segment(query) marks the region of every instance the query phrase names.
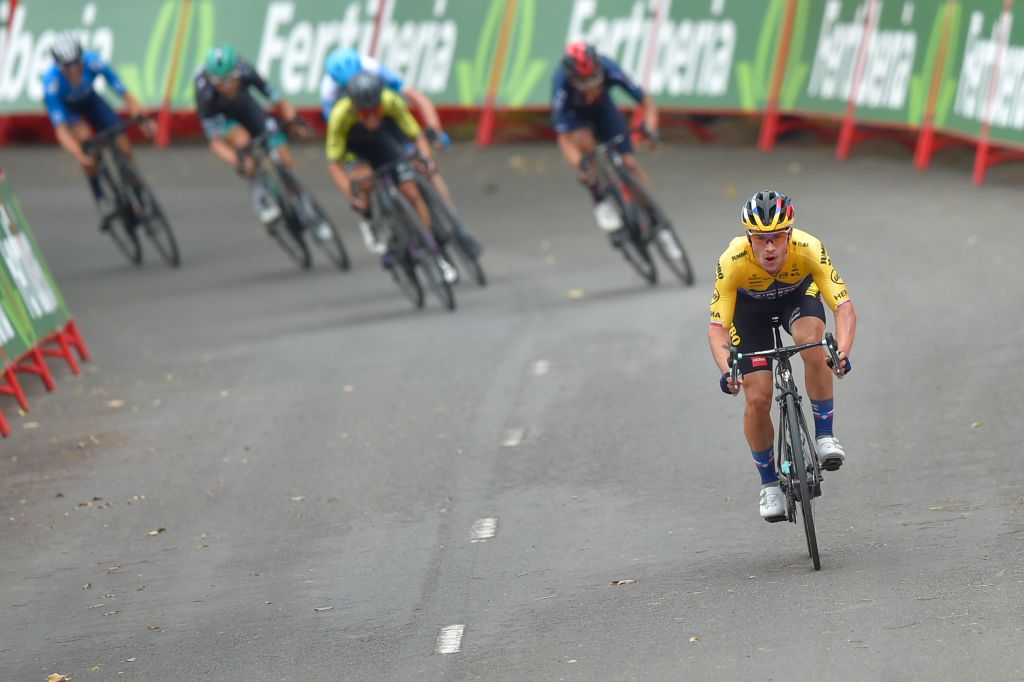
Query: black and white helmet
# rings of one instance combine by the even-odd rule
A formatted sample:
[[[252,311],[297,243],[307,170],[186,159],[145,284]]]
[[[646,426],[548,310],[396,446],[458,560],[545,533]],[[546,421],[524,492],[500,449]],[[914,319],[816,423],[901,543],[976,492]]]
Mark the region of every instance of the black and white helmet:
[[[377,75],[364,71],[353,76],[348,82],[345,89],[346,93],[351,99],[356,109],[372,109],[380,105],[383,85],[380,79]]]
[[[50,47],[50,52],[54,59],[59,65],[64,66],[76,63],[81,60],[83,52],[81,44],[76,35],[70,31],[66,31],[57,35]]]

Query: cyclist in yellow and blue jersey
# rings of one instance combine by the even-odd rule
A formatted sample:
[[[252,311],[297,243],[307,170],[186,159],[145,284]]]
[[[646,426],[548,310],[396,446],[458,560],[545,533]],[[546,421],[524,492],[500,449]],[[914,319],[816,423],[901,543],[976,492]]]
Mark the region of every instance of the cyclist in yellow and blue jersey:
[[[416,184],[414,170],[407,158],[407,144],[411,139],[430,171],[434,166],[430,144],[402,98],[397,93],[385,88],[377,75],[362,71],[351,78],[346,87],[346,96],[335,104],[328,120],[326,151],[331,177],[340,190],[350,199],[353,209],[361,216],[360,227],[370,252],[384,256],[383,263],[386,267],[386,246],[372,230],[369,199],[374,169],[397,162],[394,172],[399,189],[415,210],[422,224],[429,229],[431,225],[429,210]],[[441,259],[441,266],[447,279],[454,279],[455,272],[450,264]],[[354,191],[353,184],[358,185],[358,192]]]
[[[811,403],[815,426],[816,449],[824,469],[837,470],[845,460],[845,451],[833,432],[833,373],[841,377],[853,368],[848,357],[855,338],[857,317],[845,284],[823,244],[810,234],[794,228],[795,212],[789,197],[770,190],[755,194],[743,207],[741,217],[747,236],[735,238],[719,259],[710,309],[709,341],[714,359],[721,373],[720,386],[724,393],[736,395],[742,386],[745,398],[744,431],[761,478],[760,509],[761,517],[769,521],[785,520],[784,500],[775,469],[773,448],[774,430],[770,414],[772,398],[772,360],[762,357],[745,358],[740,361],[741,380],[734,386],[729,365],[730,345],[737,346],[742,353],[770,349],[774,340],[770,317],[778,315],[784,328],[798,345],[822,340],[825,332],[824,302],[834,313],[840,367],[830,368],[824,347],[803,350],[807,394]]]

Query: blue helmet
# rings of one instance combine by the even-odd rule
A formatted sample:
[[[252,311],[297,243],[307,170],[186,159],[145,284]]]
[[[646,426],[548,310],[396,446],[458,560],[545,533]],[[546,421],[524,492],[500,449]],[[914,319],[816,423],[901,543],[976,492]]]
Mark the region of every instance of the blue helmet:
[[[325,70],[338,85],[345,86],[351,78],[362,70],[361,55],[352,47],[334,49],[327,57]]]

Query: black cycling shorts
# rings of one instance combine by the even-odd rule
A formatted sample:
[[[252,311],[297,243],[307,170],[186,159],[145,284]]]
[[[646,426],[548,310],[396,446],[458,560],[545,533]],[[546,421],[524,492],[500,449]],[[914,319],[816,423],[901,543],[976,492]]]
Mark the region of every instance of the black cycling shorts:
[[[810,316],[826,321],[824,306],[817,288],[810,276],[802,284],[791,293],[774,300],[759,300],[742,293],[738,294],[734,316],[734,322],[730,332],[731,343],[739,348],[741,353],[768,350],[774,348],[774,337],[771,317],[778,315],[783,328],[790,335],[792,324],[800,318]],[[740,362],[741,373],[745,375],[755,371],[772,371],[773,361],[769,358],[757,357],[753,358],[743,358]]]

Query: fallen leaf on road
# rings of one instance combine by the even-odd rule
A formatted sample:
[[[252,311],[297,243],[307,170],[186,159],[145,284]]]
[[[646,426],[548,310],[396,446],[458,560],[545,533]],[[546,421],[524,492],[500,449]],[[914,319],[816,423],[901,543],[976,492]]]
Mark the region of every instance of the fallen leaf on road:
[[[978,428],[981,426],[981,422],[979,421],[973,421],[971,425],[972,428]]]
[[[94,672],[95,673],[100,671],[100,666],[92,666],[94,667],[90,668],[90,672]]]
[[[620,585],[627,585],[637,583],[636,579],[618,579],[610,581],[611,585],[619,586]]]
[[[125,659],[125,662],[135,662],[137,659],[135,657],[132,657]]]
[[[109,401],[106,403],[108,407],[115,408],[124,407],[124,400],[119,399],[115,399]]]
[[[146,630],[153,631],[158,631],[160,630],[160,626],[152,625],[148,625]]]
[[[158,528],[158,529],[151,531],[147,532],[147,536],[156,536],[165,532],[166,532],[166,528]]]
[[[305,496],[293,496],[292,498],[291,496],[291,501],[302,501],[306,499]]]
[[[54,673],[48,676],[47,682],[71,682],[72,678],[70,675]]]
[[[344,385],[343,387],[343,391],[346,392],[353,392],[355,389],[353,385]]]
[[[692,636],[689,640],[689,642],[694,643],[698,642],[700,641],[700,637],[696,636]]]
[[[91,583],[87,583],[82,586],[82,589],[87,590],[92,588],[92,584]]]
[[[144,584],[137,588],[136,587],[136,591],[142,591],[145,589],[146,585]]]
[[[319,607],[313,608],[314,612],[324,612],[333,610],[334,606],[329,606],[327,607]]]
[[[88,607],[90,610],[105,606],[105,604],[103,603],[98,603],[100,604],[95,604],[91,606]]]
[[[39,423],[34,421],[28,422],[23,423],[22,428],[26,430],[30,430],[35,429],[39,427]]]
[[[106,612],[102,615],[105,616],[110,616],[119,614],[122,611],[118,610],[114,610],[112,611]]]
[[[585,294],[584,290],[580,289],[571,289],[567,291],[567,296],[571,299],[579,299],[583,298]]]
[[[121,567],[120,565],[113,565],[108,568],[108,573],[112,573],[120,571]]]
[[[573,664],[577,663],[577,659],[570,659],[566,662],[569,664]]]

